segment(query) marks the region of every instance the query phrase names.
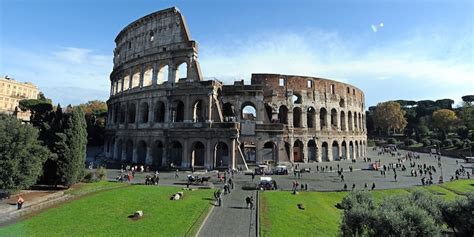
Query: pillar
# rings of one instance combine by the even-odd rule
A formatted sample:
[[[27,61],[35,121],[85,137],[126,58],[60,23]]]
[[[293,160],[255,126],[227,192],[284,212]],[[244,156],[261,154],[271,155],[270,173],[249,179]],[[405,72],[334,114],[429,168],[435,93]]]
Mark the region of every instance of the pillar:
[[[152,67],[153,68],[152,71],[153,69],[152,76],[152,86],[156,86],[158,84],[157,81],[157,63],[155,62]]]

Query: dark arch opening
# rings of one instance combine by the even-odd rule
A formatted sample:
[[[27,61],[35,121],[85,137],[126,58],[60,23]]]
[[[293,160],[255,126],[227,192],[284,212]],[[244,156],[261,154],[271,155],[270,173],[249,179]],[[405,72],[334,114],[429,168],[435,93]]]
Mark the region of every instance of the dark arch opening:
[[[308,160],[311,161],[316,162],[317,160],[317,148],[316,144],[314,140],[310,140],[308,143]]]
[[[331,112],[331,125],[333,128],[337,128],[337,118],[338,118],[336,109],[332,109]]]
[[[271,161],[276,162],[277,160],[277,153],[276,144],[273,142],[269,141],[264,144],[262,152],[262,159],[265,161]]]
[[[128,163],[132,163],[133,161],[133,142],[130,140],[128,140],[126,144],[126,160]]]
[[[173,122],[183,122],[184,120],[184,104],[183,102],[178,100],[179,101],[175,101],[173,108]]]
[[[296,106],[293,110],[293,126],[297,128],[300,128],[301,126],[301,112],[302,114],[301,108],[297,107]]]
[[[333,157],[331,158],[335,161],[340,160],[339,150],[339,146],[337,141],[333,141],[332,146],[332,151]]]
[[[320,111],[320,129],[323,130],[325,128],[327,128],[327,110],[325,108],[321,108]]]
[[[154,122],[156,122],[161,123],[165,121],[165,104],[163,102],[159,101],[158,100],[155,104],[154,113],[155,111],[154,118]]]
[[[147,145],[144,141],[140,141],[138,144],[137,153],[137,163],[140,164],[145,164],[146,162]]]
[[[304,160],[303,147],[303,143],[299,140],[297,140],[294,142],[293,153],[294,162],[303,162]]]
[[[140,107],[140,112],[141,116],[140,121],[142,123],[146,123],[148,122],[149,114],[149,107],[148,103],[144,102],[143,102]]]
[[[153,147],[152,154],[153,161],[153,165],[155,168],[156,169],[161,168],[163,163],[163,155],[164,147],[162,142],[160,141],[156,141]]]
[[[223,105],[223,109],[224,121],[227,122],[235,122],[235,115],[236,117],[234,106],[230,103],[226,103]]]
[[[288,110],[286,106],[282,105],[279,108],[279,112],[278,116],[279,122],[284,124],[288,124]]]
[[[215,164],[213,165],[220,167],[229,167],[230,163],[229,149],[228,148],[227,144],[223,142],[218,142],[215,147],[215,158],[214,160]]]
[[[132,104],[129,104],[129,108],[128,112],[129,118],[128,123],[135,123],[136,113],[136,105],[134,103],[130,103]]]
[[[347,160],[347,145],[345,141],[344,140],[341,144],[341,148],[342,154],[341,156],[343,160]]]
[[[175,141],[171,143],[170,148],[170,164],[172,167],[180,167],[182,164],[182,155],[183,149],[181,143],[177,142],[179,141]]]
[[[248,102],[242,105],[242,111],[241,115],[242,120],[255,120],[257,119],[256,108],[252,103]]]
[[[196,142],[193,146],[192,152],[192,156],[193,166],[204,166],[205,162],[205,148],[204,144],[200,142]]]
[[[314,124],[315,110],[313,107],[309,107],[307,110],[307,127],[310,128],[314,128]]]
[[[203,103],[201,100],[199,100],[195,102],[193,106],[193,121],[196,122],[204,122],[204,118]]]
[[[323,142],[322,145],[322,161],[329,161],[328,148],[328,144],[327,142]]]

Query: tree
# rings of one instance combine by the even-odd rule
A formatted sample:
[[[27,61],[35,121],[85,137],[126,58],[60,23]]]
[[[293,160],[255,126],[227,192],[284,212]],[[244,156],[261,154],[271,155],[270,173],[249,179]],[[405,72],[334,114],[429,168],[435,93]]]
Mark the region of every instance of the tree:
[[[457,119],[455,112],[451,110],[447,109],[441,109],[434,112],[433,113],[432,117],[433,121],[433,125],[441,131],[442,131],[444,137],[446,137],[446,132],[449,131],[452,126],[452,125]]]
[[[461,236],[474,236],[474,219],[471,214],[474,213],[474,191],[467,194],[467,198],[463,197],[460,197],[451,202],[446,202],[441,205],[441,211],[443,218],[447,224],[449,228],[451,228],[456,235]]]
[[[454,104],[454,101],[450,99],[440,99],[435,101],[436,105],[442,109],[452,109],[452,104]]]
[[[392,130],[403,130],[407,124],[407,122],[404,116],[404,112],[398,103],[391,101],[387,101],[389,102],[379,103],[376,108],[373,115],[374,125],[375,127],[380,128],[387,131],[388,134]]]
[[[463,103],[464,102],[469,104],[473,104],[471,103],[474,102],[474,95],[464,95],[466,96],[462,96]]]
[[[14,118],[8,116],[0,115],[0,185],[0,189],[7,190],[11,190],[24,189],[36,183],[37,179],[42,173],[42,166],[45,161],[52,155],[47,148],[42,146],[38,140],[38,130],[28,124],[21,124],[21,122]]]
[[[78,106],[73,108],[72,113],[67,123],[67,128],[64,132],[64,136],[59,136],[61,137],[59,147],[64,150],[64,151],[67,156],[66,161],[60,165],[60,169],[65,183],[68,187],[69,186],[77,182],[81,179],[83,173],[86,155],[87,137],[86,125],[84,112],[81,107]]]
[[[350,192],[348,196],[344,197],[341,203],[341,207],[344,209],[343,219],[341,225],[341,230],[344,236],[356,236],[361,235],[365,232],[372,221],[374,217],[375,203],[372,197],[368,192],[362,191],[358,191],[354,192]]]
[[[104,141],[105,126],[105,122],[107,114],[107,104],[102,101],[94,100],[80,105],[84,111],[86,119],[87,126],[88,140],[89,145],[103,145]]]

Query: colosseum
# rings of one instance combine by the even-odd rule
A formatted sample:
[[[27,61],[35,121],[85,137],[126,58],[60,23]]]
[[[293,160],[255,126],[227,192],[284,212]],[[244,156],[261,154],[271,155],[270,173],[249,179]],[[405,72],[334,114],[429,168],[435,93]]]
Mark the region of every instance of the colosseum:
[[[314,77],[273,74],[252,74],[250,84],[240,81],[227,85],[218,80],[204,80],[198,60],[198,45],[191,37],[183,15],[174,7],[144,16],[125,27],[115,39],[114,66],[110,78],[111,86],[106,131],[105,155],[118,163],[130,163],[145,164],[155,169],[178,167],[182,169],[217,169],[246,167],[250,164],[272,163],[319,162],[348,159],[357,159],[366,155],[366,135],[363,92],[354,86],[332,80]]]

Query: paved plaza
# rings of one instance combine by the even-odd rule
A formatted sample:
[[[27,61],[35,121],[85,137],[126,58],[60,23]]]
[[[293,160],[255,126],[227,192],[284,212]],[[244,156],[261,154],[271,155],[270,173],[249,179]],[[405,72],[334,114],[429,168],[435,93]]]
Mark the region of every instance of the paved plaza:
[[[301,177],[295,176],[291,169],[291,165],[289,175],[270,175],[277,182],[278,190],[292,190],[293,181],[297,181],[300,184],[308,184],[308,191],[338,191],[343,189],[344,184],[347,184],[349,191],[354,183],[357,189],[363,189],[366,182],[370,189],[372,183],[375,183],[377,189],[403,188],[417,185],[421,185],[421,178],[425,175],[415,177],[411,176],[410,160],[407,160],[403,163],[407,169],[403,172],[400,168],[396,169],[397,177],[397,182],[394,178],[394,172],[390,169],[388,169],[384,178],[380,171],[369,170],[368,168],[371,163],[380,160],[382,166],[398,162],[398,158],[403,157],[409,152],[400,149],[401,156],[393,156],[389,154],[378,155],[378,151],[373,151],[370,147],[368,150],[368,157],[372,159],[372,162],[365,162],[361,159],[358,159],[355,164],[348,160],[317,163],[299,163],[298,169],[305,168],[311,168],[310,173],[303,173]],[[421,158],[412,160],[418,165],[434,166],[436,171],[433,175],[433,182],[438,184],[439,176],[443,175],[444,182],[448,182],[451,177],[455,175],[455,170],[462,166],[466,167],[467,171],[472,172],[472,164],[466,164],[464,160],[441,156],[441,160],[442,167],[438,167],[438,159],[428,154],[420,153],[416,153]],[[190,171],[179,171],[179,178],[175,178],[175,172],[160,172],[160,185],[186,185],[187,175],[192,174]],[[200,176],[211,176],[211,186],[222,187],[223,183],[218,181],[217,176],[217,171],[211,171],[204,174],[199,171]],[[235,174],[234,181],[240,182],[247,182],[247,186],[252,183],[251,175]],[[144,177],[152,173],[137,173],[135,179],[131,182],[138,183],[144,183]],[[108,175],[109,179],[114,179],[120,171],[116,170],[109,170]],[[336,170],[338,166],[343,169],[344,183],[341,179]],[[260,176],[256,175],[253,183],[258,184]],[[349,166],[353,166],[353,172],[349,171]],[[324,166],[325,170],[323,173],[320,168]],[[332,167],[332,171],[329,171],[329,167]],[[316,170],[319,165],[319,172]]]

